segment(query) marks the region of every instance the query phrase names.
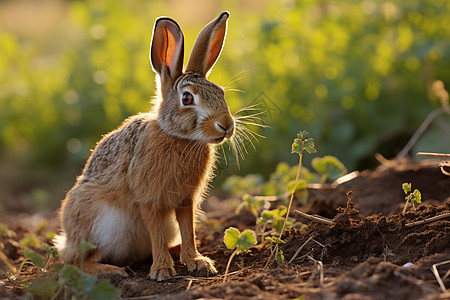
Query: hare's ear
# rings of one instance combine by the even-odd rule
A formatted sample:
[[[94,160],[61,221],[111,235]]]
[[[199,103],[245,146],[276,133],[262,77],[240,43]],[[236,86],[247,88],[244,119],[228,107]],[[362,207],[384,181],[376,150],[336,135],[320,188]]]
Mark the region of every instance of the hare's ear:
[[[153,69],[161,76],[161,80],[165,80],[164,77],[168,75],[172,81],[179,77],[182,73],[184,50],[184,37],[180,27],[173,19],[162,17],[157,19],[154,26],[152,42],[150,48],[150,59]]]
[[[206,78],[208,72],[212,68],[220,54],[225,38],[227,27],[227,21],[229,16],[229,12],[223,12],[214,20],[205,26],[199,34],[194,45],[193,49],[186,68],[186,72],[192,72],[197,73]]]

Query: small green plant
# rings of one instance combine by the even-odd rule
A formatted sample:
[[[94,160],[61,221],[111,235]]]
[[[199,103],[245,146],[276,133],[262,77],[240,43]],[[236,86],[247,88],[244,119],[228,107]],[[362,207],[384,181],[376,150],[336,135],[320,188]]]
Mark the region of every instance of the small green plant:
[[[42,246],[35,233],[29,233],[28,235],[20,240],[20,245],[24,247],[34,247],[39,248]]]
[[[24,255],[24,259],[21,264],[17,272],[17,275],[21,275],[20,274],[25,263],[30,262],[40,269],[41,272],[44,271],[48,270],[52,259],[55,259],[57,255],[57,249],[53,248],[46,244],[43,244],[42,246],[46,252],[46,256],[43,256],[34,251],[30,249],[26,248],[23,251]]]
[[[284,258],[283,254],[281,250],[279,250],[279,246],[282,240],[282,236],[285,230],[288,225],[289,214],[292,204],[295,193],[298,184],[301,171],[303,155],[304,151],[311,153],[315,153],[317,152],[314,145],[314,140],[310,137],[308,132],[306,130],[298,133],[292,145],[291,153],[297,153],[299,156],[299,161],[297,169],[297,173],[290,199],[286,214],[286,218],[284,218],[281,229],[279,232],[278,240],[269,240],[272,246],[272,251],[266,266],[271,262],[273,256],[275,255],[277,262],[284,262]]]
[[[16,236],[16,233],[12,230],[10,230],[6,224],[2,223],[0,223],[0,236],[4,236],[7,237],[12,238]]]
[[[264,227],[262,230],[264,232],[268,224],[272,224],[272,228],[279,234],[282,232],[283,226],[285,222],[286,221],[286,226],[289,226],[293,224],[295,220],[294,218],[288,218],[287,222],[286,220],[284,216],[285,216],[287,212],[287,208],[286,207],[281,205],[277,209],[271,210],[270,211],[266,210],[261,213],[261,217],[258,220],[258,224]]]
[[[406,196],[405,197],[406,202],[403,211],[403,213],[405,213],[408,207],[408,205],[411,201],[412,206],[415,208],[421,203],[421,195],[420,191],[416,189],[412,192],[412,184],[410,183],[402,183],[402,188]]]
[[[109,280],[98,280],[97,276],[87,274],[73,265],[64,265],[66,266],[56,265],[51,269],[51,260],[56,258],[58,253],[56,248],[53,248],[46,244],[42,244],[42,248],[46,251],[46,255],[44,256],[30,249],[24,249],[24,260],[20,266],[17,274],[19,275],[25,263],[30,262],[40,269],[40,273],[45,273],[31,281],[28,285],[27,289],[29,293],[23,299],[99,299],[115,299],[119,297],[119,291],[111,284]],[[95,248],[93,245],[87,242],[82,242],[79,247],[79,251],[83,256],[88,251]]]
[[[297,174],[288,207],[286,215],[288,218],[292,203],[294,196],[299,180],[299,176],[301,172],[302,162],[304,150],[305,151],[311,154],[317,152],[314,145],[314,140],[310,137],[308,132],[305,130],[298,133],[292,145],[291,153],[297,153],[299,156],[299,160]],[[285,218],[280,234],[280,240],[286,227],[287,222],[287,218]]]
[[[237,253],[248,251],[252,246],[256,245],[256,236],[254,231],[247,229],[241,232],[236,228],[230,227],[225,231],[224,238],[224,243],[228,249],[234,250],[229,259],[226,268],[224,277],[223,282],[225,282],[227,277],[229,268],[232,260]]]
[[[323,157],[317,157],[312,159],[311,164],[316,172],[320,175],[320,183],[324,183],[328,181],[326,180],[333,182],[340,177],[346,174],[347,170],[343,164],[343,163],[339,161],[335,156],[327,155]]]
[[[236,209],[236,214],[238,214],[244,209],[248,210],[254,215],[257,220],[259,215],[260,210],[264,207],[267,201],[264,199],[258,198],[247,194],[242,197],[242,201],[238,206]]]
[[[265,241],[269,243],[271,248],[271,255],[272,257],[275,253],[275,261],[280,265],[284,264],[285,258],[284,260],[284,255],[282,250],[278,250],[280,244],[284,244],[286,242],[285,241],[277,237],[273,236],[269,237],[266,237]]]
[[[39,277],[33,280],[29,285],[28,290],[34,297],[42,299],[86,299],[101,300],[114,299],[118,298],[120,294],[118,290],[111,284],[109,280],[98,280],[97,276],[84,273],[79,269],[72,265],[66,265],[60,272],[48,277]]]

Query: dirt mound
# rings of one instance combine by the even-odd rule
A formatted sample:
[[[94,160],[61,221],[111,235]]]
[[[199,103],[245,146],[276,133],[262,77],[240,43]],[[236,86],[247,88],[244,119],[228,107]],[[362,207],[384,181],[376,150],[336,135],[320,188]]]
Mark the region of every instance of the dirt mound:
[[[373,172],[366,172],[335,189],[311,190],[308,202],[297,209],[304,212],[313,213],[332,219],[330,224],[324,224],[304,219],[292,212],[293,217],[307,225],[299,229],[292,229],[284,235],[285,244],[280,247],[285,257],[285,264],[281,266],[274,262],[267,264],[271,251],[268,245],[253,247],[250,252],[239,254],[234,258],[227,281],[222,283],[227,262],[232,252],[222,243],[224,230],[229,226],[234,226],[242,230],[248,228],[252,229],[256,219],[251,213],[245,212],[235,216],[234,207],[224,200],[209,205],[216,210],[207,212],[209,220],[198,228],[199,250],[204,254],[215,260],[219,275],[212,277],[204,277],[189,273],[176,259],[177,277],[161,283],[146,278],[151,262],[128,267],[129,278],[114,276],[104,276],[120,289],[122,298],[149,296],[145,299],[195,299],[200,298],[217,299],[291,299],[303,296],[307,299],[443,299],[450,296],[443,293],[432,271],[433,264],[445,263],[436,268],[445,286],[450,289],[450,276],[446,276],[450,266],[450,178],[443,175],[435,164],[397,164],[389,167],[381,167]],[[3,239],[1,249],[16,266],[23,260],[23,251],[18,242],[29,230],[22,226],[16,237]],[[402,182],[409,182],[422,192],[423,204],[402,214],[405,196],[401,188]],[[23,294],[24,290],[7,281],[0,288],[1,297],[16,297]],[[31,277],[36,270],[26,265],[23,272]],[[429,219],[437,216],[448,216],[437,220]],[[37,238],[46,241],[42,234],[37,233]]]

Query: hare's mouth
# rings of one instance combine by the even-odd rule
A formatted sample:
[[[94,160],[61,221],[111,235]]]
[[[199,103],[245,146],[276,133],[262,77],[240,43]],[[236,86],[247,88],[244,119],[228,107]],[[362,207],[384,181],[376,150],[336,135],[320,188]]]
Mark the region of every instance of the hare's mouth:
[[[222,137],[213,139],[213,143],[221,143],[225,138],[225,136]]]

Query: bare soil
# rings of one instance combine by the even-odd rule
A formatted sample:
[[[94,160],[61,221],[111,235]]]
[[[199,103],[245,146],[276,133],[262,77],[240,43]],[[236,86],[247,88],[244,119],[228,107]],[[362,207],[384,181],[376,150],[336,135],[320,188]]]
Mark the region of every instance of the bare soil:
[[[302,297],[306,299],[450,299],[450,292],[444,293],[431,269],[434,264],[448,261],[449,263],[436,267],[445,287],[450,290],[450,217],[411,227],[412,222],[423,220],[450,212],[450,177],[443,175],[435,163],[393,163],[388,166],[380,166],[377,170],[364,172],[352,180],[334,188],[310,189],[308,203],[296,208],[309,214],[314,214],[333,219],[333,224],[328,225],[304,219],[292,211],[291,216],[306,225],[298,229],[292,229],[282,237],[287,242],[281,246],[286,260],[284,265],[279,265],[275,262],[267,263],[271,253],[268,245],[253,247],[250,252],[237,255],[234,259],[226,283],[222,283],[227,262],[232,252],[222,242],[224,230],[231,225],[240,229],[254,228],[255,218],[249,213],[236,214],[229,200],[206,200],[205,208],[208,221],[199,226],[197,237],[201,253],[215,260],[219,274],[213,277],[204,277],[199,274],[191,274],[176,260],[177,277],[165,282],[156,282],[146,277],[152,262],[126,267],[130,277],[104,276],[120,289],[122,298],[155,299],[291,299]],[[0,246],[11,262],[18,266],[23,259],[23,250],[17,242],[29,232],[35,232],[39,240],[48,242],[41,232],[29,229],[23,226],[12,227],[18,234],[14,239],[2,238]],[[414,189],[419,189],[422,194],[422,203],[418,208],[402,213],[405,196],[401,188],[402,182],[411,182]],[[16,298],[26,293],[22,287],[2,279],[5,284],[0,284],[0,298]],[[26,265],[23,272],[24,277],[31,279],[36,276],[36,268]],[[301,249],[293,260],[289,262],[300,247]]]

